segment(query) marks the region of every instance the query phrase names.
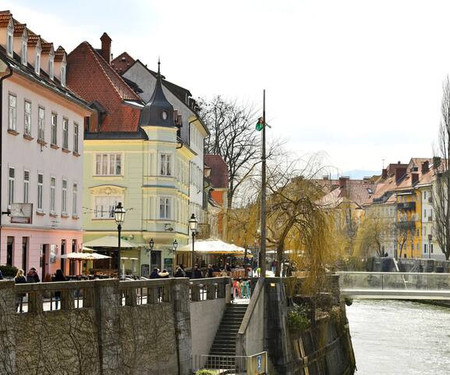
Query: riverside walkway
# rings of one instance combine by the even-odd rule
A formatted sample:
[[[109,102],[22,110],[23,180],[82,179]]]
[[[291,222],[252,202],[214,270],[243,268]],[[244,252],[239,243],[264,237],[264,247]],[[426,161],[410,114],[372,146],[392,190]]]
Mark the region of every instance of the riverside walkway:
[[[446,273],[418,273],[396,272],[338,272],[339,276],[340,293],[342,297],[362,299],[382,299],[405,300],[450,300],[450,274]]]

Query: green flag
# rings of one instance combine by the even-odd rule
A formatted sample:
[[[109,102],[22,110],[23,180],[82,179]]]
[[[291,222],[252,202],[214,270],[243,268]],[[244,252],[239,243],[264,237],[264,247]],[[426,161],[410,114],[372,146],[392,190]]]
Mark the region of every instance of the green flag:
[[[260,117],[258,120],[258,121],[256,125],[256,129],[257,131],[261,131],[263,129],[265,121],[264,123],[264,121],[263,117]]]

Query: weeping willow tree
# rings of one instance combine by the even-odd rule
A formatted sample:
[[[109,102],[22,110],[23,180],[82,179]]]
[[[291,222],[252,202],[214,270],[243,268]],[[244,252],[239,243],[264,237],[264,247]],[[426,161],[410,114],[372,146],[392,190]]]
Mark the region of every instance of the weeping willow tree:
[[[375,254],[380,257],[384,256],[385,252],[384,246],[386,234],[392,230],[392,225],[385,218],[381,217],[373,212],[370,212],[365,218],[361,225],[356,238],[356,249],[357,253],[360,257],[367,258]]]
[[[291,250],[290,259],[295,262],[297,269],[307,271],[308,277],[304,287],[311,291],[321,289],[327,267],[333,263],[336,255],[334,251],[332,231],[333,227],[332,218],[318,203],[324,192],[318,178],[324,172],[319,155],[314,155],[303,162],[303,168],[299,169],[295,168],[300,161],[273,164],[269,167],[268,182],[269,197],[267,203],[267,235],[268,246],[276,248],[277,264],[275,275],[280,276],[281,269],[285,256],[285,249]]]

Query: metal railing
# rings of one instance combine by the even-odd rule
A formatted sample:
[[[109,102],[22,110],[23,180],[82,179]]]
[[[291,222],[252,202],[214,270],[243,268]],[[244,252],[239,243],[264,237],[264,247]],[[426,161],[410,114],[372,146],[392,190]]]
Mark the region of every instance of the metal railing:
[[[229,356],[207,355],[196,355],[192,356],[192,368],[194,372],[202,369],[215,370],[222,374],[232,374],[236,375],[240,374],[267,373],[267,352],[263,352],[249,356]]]

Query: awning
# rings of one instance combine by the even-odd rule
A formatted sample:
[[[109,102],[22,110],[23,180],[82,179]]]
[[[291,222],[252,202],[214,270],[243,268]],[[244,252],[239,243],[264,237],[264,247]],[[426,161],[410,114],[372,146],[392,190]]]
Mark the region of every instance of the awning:
[[[214,254],[245,254],[245,249],[236,245],[227,243],[220,240],[214,239],[208,239],[206,240],[199,240],[195,241],[194,246],[194,251],[196,252]],[[176,251],[192,251],[192,244],[190,243],[183,246]],[[247,251],[249,255],[251,251]]]
[[[98,247],[113,248],[117,248],[118,246],[118,237],[114,236],[106,236],[84,243],[83,246],[88,247]],[[135,248],[140,246],[127,240],[121,239],[121,248]]]
[[[65,254],[60,256],[60,258],[68,259],[81,260],[94,260],[111,258],[112,257],[96,253],[79,253],[73,252],[75,253],[71,253]]]

